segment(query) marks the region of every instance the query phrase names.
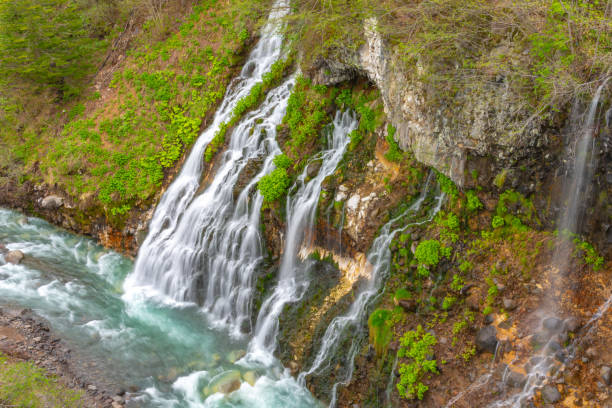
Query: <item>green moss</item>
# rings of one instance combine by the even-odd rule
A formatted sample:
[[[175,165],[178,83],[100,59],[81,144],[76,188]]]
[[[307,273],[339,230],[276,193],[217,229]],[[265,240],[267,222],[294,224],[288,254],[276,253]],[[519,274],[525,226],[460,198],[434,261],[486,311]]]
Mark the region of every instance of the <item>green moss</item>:
[[[368,320],[370,340],[374,347],[378,355],[384,355],[386,352],[393,335],[393,327],[401,318],[403,312],[400,307],[393,310],[379,309],[373,311]]]

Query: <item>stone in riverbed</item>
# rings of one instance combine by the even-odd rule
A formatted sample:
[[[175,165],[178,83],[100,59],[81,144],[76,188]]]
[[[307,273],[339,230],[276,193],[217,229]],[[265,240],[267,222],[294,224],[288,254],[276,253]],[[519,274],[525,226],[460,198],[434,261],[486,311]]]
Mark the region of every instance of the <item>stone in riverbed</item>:
[[[256,373],[253,371],[248,371],[244,373],[243,376],[244,381],[248,383],[249,385],[254,386],[257,379]]]
[[[217,393],[228,394],[240,388],[241,382],[241,376],[240,371],[236,370],[230,370],[222,373],[218,375],[211,379],[210,383],[202,391],[205,398],[212,394]]]
[[[19,250],[13,250],[6,253],[5,257],[5,261],[9,263],[15,264],[19,264],[22,260],[24,256],[23,252]]]
[[[50,195],[42,199],[41,203],[41,207],[45,209],[53,210],[58,208],[62,206],[64,203],[63,198],[60,197],[56,195]]]
[[[233,364],[240,359],[246,355],[246,352],[243,350],[235,350],[231,352],[226,356],[226,360],[231,364]]]

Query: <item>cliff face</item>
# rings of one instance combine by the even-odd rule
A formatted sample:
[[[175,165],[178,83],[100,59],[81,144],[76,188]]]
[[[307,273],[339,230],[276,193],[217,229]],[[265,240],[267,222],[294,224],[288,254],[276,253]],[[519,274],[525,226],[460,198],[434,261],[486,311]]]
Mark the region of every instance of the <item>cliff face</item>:
[[[314,82],[329,85],[360,77],[368,79],[379,89],[387,119],[396,129],[394,137],[402,149],[412,153],[419,162],[448,176],[461,188],[468,189],[477,187],[496,194],[511,188],[527,195],[534,194],[534,201],[545,226],[554,228],[560,205],[560,188],[566,175],[571,172],[572,146],[581,130],[580,125],[589,97],[577,97],[573,103],[545,113],[533,111],[500,74],[491,81],[460,92],[451,99],[429,100],[427,90],[428,84],[414,80],[415,76],[408,73],[397,48],[387,42],[377,29],[376,19],[368,19],[364,27],[364,43],[356,52],[338,51],[328,58],[316,60],[308,71]],[[609,100],[610,91],[606,88],[601,103],[593,158],[594,180],[585,196],[590,198],[585,201],[586,215],[580,231],[595,240],[603,251],[612,243],[612,209],[606,198],[612,194],[612,111]],[[418,64],[411,68],[418,72],[424,69]]]

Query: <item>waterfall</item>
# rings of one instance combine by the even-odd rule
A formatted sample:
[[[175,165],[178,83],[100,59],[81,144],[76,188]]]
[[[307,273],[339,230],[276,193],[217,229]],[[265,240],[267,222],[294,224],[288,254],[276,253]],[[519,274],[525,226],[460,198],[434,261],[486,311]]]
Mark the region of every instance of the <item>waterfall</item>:
[[[263,197],[255,189],[256,181],[273,168],[272,158],[281,152],[275,140],[276,126],[282,122],[293,81],[292,77],[275,89],[271,90],[259,108],[247,114],[231,132],[229,146],[222,156],[213,180],[201,194],[197,195],[202,175],[204,151],[221,124],[229,119],[238,101],[249,93],[251,89],[271,67],[281,54],[282,37],[275,28],[276,20],[288,12],[287,2],[281,0],[276,3],[257,45],[251,53],[240,74],[230,85],[212,123],[199,137],[179,174],[160,200],[149,226],[148,236],[140,248],[133,273],[126,279],[125,290],[130,297],[142,290],[164,295],[177,302],[196,302],[201,304],[214,324],[229,326],[233,334],[239,335],[241,331],[248,331],[254,273],[262,259],[258,220]],[[238,198],[234,200],[234,188],[241,172],[251,160],[263,160],[262,168],[243,190]]]
[[[307,377],[311,375],[317,375],[332,367],[332,361],[339,351],[340,347],[346,339],[350,338],[350,347],[345,360],[347,364],[345,376],[333,385],[329,407],[336,407],[338,385],[347,385],[351,380],[354,368],[354,360],[360,349],[360,337],[357,333],[367,320],[368,309],[379,293],[390,266],[391,254],[389,247],[396,234],[411,226],[420,225],[430,222],[440,209],[444,198],[444,194],[439,195],[435,206],[425,220],[412,222],[393,229],[394,225],[407,216],[414,216],[420,209],[429,192],[432,175],[430,174],[418,199],[402,214],[386,223],[381,229],[368,254],[368,261],[374,267],[369,280],[345,315],[335,317],[326,330],[321,342],[321,346],[310,369],[300,374],[298,381],[304,385]]]
[[[565,205],[560,215],[557,227],[559,232],[568,231],[578,233],[577,228],[584,212],[585,194],[593,175],[593,171],[596,166],[593,146],[596,127],[595,122],[599,102],[603,89],[610,78],[606,78],[598,88],[590,104],[574,146],[569,143],[566,156],[570,157],[573,150],[574,156],[572,168],[566,177],[563,188],[563,201]],[[568,267],[569,254],[558,245],[554,258],[561,273]]]
[[[588,189],[595,167],[594,140],[594,135],[596,131],[596,119],[599,102],[602,92],[609,78],[602,82],[595,93],[587,110],[579,130],[574,146],[570,143],[567,149],[567,156],[571,157],[573,152],[573,165],[564,182],[562,199],[565,206],[560,215],[558,222],[558,230],[561,239],[564,231],[577,232],[577,227],[583,215],[584,204],[587,198],[585,194]],[[534,395],[535,391],[544,385],[549,376],[554,360],[554,349],[550,346],[551,338],[538,354],[541,358],[527,373],[527,381],[521,392],[511,396],[504,400],[494,402],[491,407],[508,407],[519,408]],[[571,254],[562,244],[558,244],[553,257],[553,262],[559,274],[565,274],[569,266]],[[543,310],[538,311],[546,317],[554,314],[558,307],[556,300],[551,298],[550,293]],[[609,300],[600,309],[597,313],[603,313],[609,305]],[[594,322],[592,318],[584,328],[591,326]],[[555,286],[555,277],[551,275],[550,280]]]
[[[264,362],[269,361],[275,349],[278,330],[278,319],[285,305],[300,299],[307,287],[308,282],[301,278],[297,258],[300,247],[304,241],[310,241],[323,180],[334,172],[343,155],[350,140],[349,134],[357,127],[358,122],[353,112],[337,112],[332,125],[328,149],[315,156],[310,162],[321,159],[321,166],[317,176],[306,182],[308,166],[306,167],[291,190],[296,192],[288,197],[286,206],[287,224],[285,243],[281,261],[278,282],[272,295],[265,300],[261,308],[257,321],[255,335],[249,346],[250,356]]]

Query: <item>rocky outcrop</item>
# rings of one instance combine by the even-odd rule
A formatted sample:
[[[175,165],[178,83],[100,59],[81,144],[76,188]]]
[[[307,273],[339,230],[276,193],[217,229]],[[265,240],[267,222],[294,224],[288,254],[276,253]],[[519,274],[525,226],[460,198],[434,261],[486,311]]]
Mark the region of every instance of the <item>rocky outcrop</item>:
[[[41,207],[48,210],[53,210],[61,207],[64,203],[64,202],[63,198],[56,195],[49,195],[41,200]]]

